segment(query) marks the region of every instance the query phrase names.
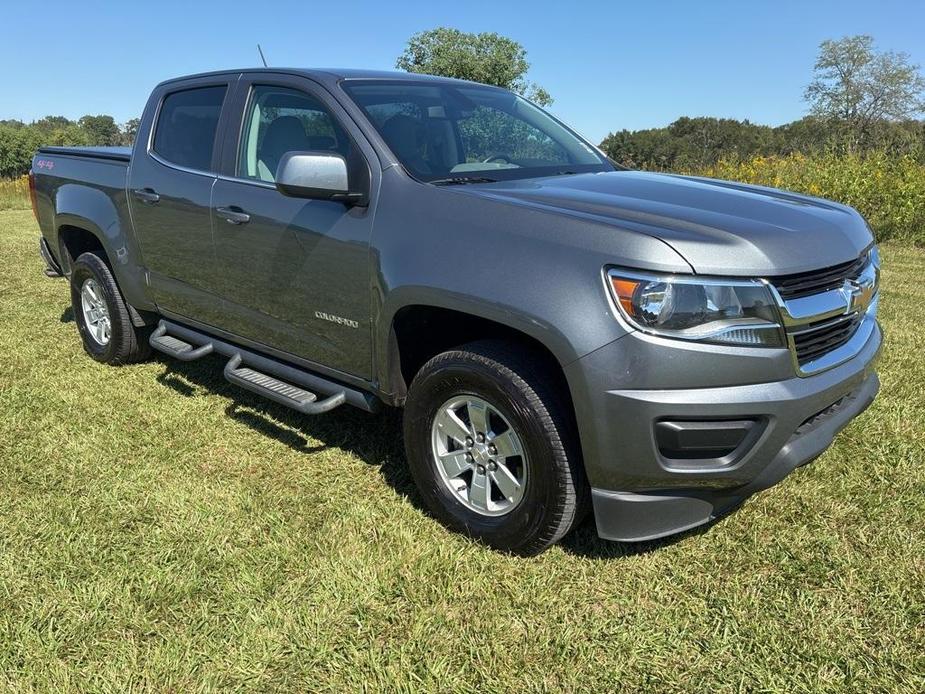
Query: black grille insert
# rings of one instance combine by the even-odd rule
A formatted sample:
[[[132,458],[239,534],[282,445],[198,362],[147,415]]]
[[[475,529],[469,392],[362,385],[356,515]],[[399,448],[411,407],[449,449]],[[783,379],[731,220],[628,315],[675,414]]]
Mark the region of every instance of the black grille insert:
[[[799,330],[791,333],[797,357],[798,363],[802,366],[847,343],[853,335],[861,321],[861,316],[855,313],[829,320],[809,324]]]
[[[852,261],[820,270],[774,278],[771,280],[781,297],[785,300],[790,300],[804,297],[841,287],[846,279],[855,279],[860,275],[867,262],[867,256],[864,255]]]

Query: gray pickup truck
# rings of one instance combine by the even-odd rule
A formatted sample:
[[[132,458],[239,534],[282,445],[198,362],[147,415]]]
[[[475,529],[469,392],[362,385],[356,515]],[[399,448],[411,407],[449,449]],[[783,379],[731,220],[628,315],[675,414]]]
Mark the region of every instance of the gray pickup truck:
[[[47,275],[69,277],[75,318],[85,350],[95,360],[120,365],[148,358],[151,348],[185,361],[221,354],[228,381],[309,416],[348,404],[371,412],[382,406],[402,407],[406,459],[424,502],[443,523],[505,551],[531,555],[558,541],[592,508],[600,537],[633,542],[673,534],[711,521],[824,452],[837,433],[872,402],[880,385],[873,366],[882,341],[876,317],[880,258],[862,215],[844,205],[763,187],[622,169],[552,116],[509,91],[468,82],[406,74],[340,70],[267,69],[227,71],[175,79],[156,86],[144,111],[134,148],[41,148],[33,161],[32,190]]]

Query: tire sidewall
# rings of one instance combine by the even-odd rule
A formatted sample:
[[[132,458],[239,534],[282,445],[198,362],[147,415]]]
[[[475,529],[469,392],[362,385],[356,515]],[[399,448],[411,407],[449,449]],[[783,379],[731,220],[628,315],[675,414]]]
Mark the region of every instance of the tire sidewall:
[[[544,413],[537,410],[520,387],[508,379],[499,379],[496,371],[479,362],[461,359],[451,364],[446,364],[415,379],[405,410],[405,444],[410,470],[429,509],[451,528],[468,534],[498,548],[515,552],[548,523],[547,513],[555,513],[561,493],[555,464],[564,452],[555,446],[539,423]],[[447,487],[440,475],[432,451],[432,424],[440,406],[452,398],[467,395],[476,396],[487,401],[505,417],[517,433],[526,452],[527,476],[524,496],[513,510],[501,516],[482,516],[463,505]]]
[[[71,274],[71,294],[74,317],[85,351],[94,359],[101,362],[109,362],[114,359],[124,326],[120,324],[117,298],[113,293],[115,289],[115,283],[106,265],[95,256],[84,254],[74,262]],[[86,323],[81,301],[81,290],[86,280],[91,278],[95,280],[103,295],[110,318],[110,338],[106,345],[102,345],[93,338]]]

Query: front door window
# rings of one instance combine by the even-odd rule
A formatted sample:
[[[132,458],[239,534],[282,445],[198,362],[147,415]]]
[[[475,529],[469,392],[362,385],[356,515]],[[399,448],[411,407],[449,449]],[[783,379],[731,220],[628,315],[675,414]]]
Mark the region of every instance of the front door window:
[[[237,176],[271,183],[275,181],[279,162],[286,153],[294,151],[305,152],[338,152],[349,160],[351,153],[351,141],[325,107],[316,99],[308,94],[284,87],[272,86],[254,86],[245,118],[245,131],[237,166]]]

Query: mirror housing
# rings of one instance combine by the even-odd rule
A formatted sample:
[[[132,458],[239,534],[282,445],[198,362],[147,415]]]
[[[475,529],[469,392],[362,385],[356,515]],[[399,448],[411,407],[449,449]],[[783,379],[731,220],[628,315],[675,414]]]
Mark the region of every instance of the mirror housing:
[[[281,194],[291,197],[325,200],[333,200],[352,205],[364,204],[366,197],[365,193],[350,190],[350,183],[346,159],[340,153],[330,152],[301,152],[295,151],[284,154],[279,163],[276,173],[275,185]]]

